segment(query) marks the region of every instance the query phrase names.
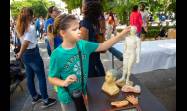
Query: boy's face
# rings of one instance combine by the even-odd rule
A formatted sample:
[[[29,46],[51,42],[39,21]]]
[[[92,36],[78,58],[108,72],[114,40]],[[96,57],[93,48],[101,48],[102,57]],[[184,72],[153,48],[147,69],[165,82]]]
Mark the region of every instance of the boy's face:
[[[65,36],[66,36],[68,40],[72,41],[76,41],[80,39],[80,34],[79,25],[79,21],[77,20],[72,21],[70,22],[70,26],[66,31]]]

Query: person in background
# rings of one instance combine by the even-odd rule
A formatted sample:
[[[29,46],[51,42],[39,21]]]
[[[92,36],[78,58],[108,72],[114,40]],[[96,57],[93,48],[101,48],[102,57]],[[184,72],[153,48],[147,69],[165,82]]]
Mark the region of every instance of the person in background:
[[[86,40],[90,42],[98,43],[98,40],[96,38],[99,34],[101,29],[99,21],[99,19],[102,15],[102,8],[100,2],[96,1],[85,1],[82,6],[83,6],[82,9],[83,15],[83,19],[84,20],[80,21],[80,27],[81,35],[82,39]],[[100,58],[100,53],[98,52],[92,52],[94,53],[90,54],[89,61],[89,68],[88,77],[93,77],[104,76],[105,74],[104,68]]]
[[[53,38],[48,37],[47,33],[47,29],[49,25],[54,23],[54,19],[59,15],[61,11],[58,10],[60,9],[56,8],[58,7],[53,6],[49,7],[48,12],[48,16],[45,24],[44,25],[44,33],[45,31],[44,36],[47,36],[47,38],[45,38],[45,42],[47,46],[47,50],[49,57],[51,54],[51,50],[50,43],[52,45],[54,42]]]
[[[48,27],[47,31],[47,35],[54,40],[54,43],[50,44],[51,51],[52,53],[54,49],[55,50],[59,45],[60,47],[60,45],[62,42],[63,41],[61,35],[60,37],[58,26],[59,28],[60,22],[66,15],[67,14],[62,14],[64,15],[59,15],[55,18],[54,23],[55,24],[50,24]],[[54,86],[54,89],[57,93],[57,88],[58,87]]]
[[[130,16],[130,25],[132,26],[136,26],[137,28],[137,36],[140,37],[142,29],[142,23],[143,25],[142,18],[142,17],[139,11],[138,12],[138,7],[136,4],[135,7],[134,5],[131,13]]]
[[[33,11],[32,9],[28,7],[23,7],[25,8],[22,8],[17,20],[16,29],[19,38],[21,42],[21,48],[19,52],[17,53],[16,58],[19,59],[21,58],[22,59],[25,66],[26,73],[27,77],[27,86],[32,97],[32,104],[35,104],[41,101],[41,100],[43,101],[43,105],[40,107],[45,108],[53,105],[56,103],[56,99],[50,98],[48,97],[46,79],[45,74],[43,61],[40,55],[38,46],[37,42],[37,38],[35,26],[33,25],[32,24],[33,15]],[[37,77],[39,82],[39,87],[41,95],[36,91],[34,81],[35,75],[35,73]]]
[[[112,12],[110,12],[109,15],[108,19],[107,17],[106,28],[106,38],[107,40],[111,38],[112,34],[115,30],[116,25],[115,22],[114,16]]]
[[[40,26],[39,31],[39,35],[41,41],[43,33],[44,29],[44,21],[43,16],[40,16],[39,21]]]
[[[99,18],[100,32],[100,34],[104,37],[105,37],[106,31],[106,24],[104,14],[102,14]]]
[[[146,32],[147,34],[148,28],[148,18],[149,14],[148,13],[145,9],[145,5],[143,4],[141,4],[140,7],[140,11],[142,18],[142,22],[143,22],[142,26],[142,30],[141,35],[142,33],[141,38],[143,41],[145,37]]]
[[[37,34],[37,37],[39,37],[40,27],[40,22],[39,18],[36,18],[35,23],[36,30]]]
[[[63,41],[61,35],[60,37],[58,26],[59,28],[60,22],[66,15],[67,14],[61,14],[63,15],[59,15],[54,19],[54,23],[49,25],[47,31],[48,34],[46,34],[50,37],[48,38],[53,38],[54,40],[54,41],[53,45],[50,45],[51,49],[51,51],[52,51],[58,47],[62,42]]]
[[[116,28],[118,24],[119,26],[119,21],[116,14],[114,14],[114,18],[115,24],[113,30],[113,34],[116,35],[117,35],[117,29]]]

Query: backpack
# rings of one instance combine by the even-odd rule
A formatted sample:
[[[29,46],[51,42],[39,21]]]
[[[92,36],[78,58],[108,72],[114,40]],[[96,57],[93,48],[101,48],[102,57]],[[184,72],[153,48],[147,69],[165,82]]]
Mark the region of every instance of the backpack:
[[[21,81],[25,78],[25,74],[24,73],[23,74],[21,70],[22,66],[21,61],[17,60],[14,60],[10,61],[10,85],[15,83],[17,81]]]

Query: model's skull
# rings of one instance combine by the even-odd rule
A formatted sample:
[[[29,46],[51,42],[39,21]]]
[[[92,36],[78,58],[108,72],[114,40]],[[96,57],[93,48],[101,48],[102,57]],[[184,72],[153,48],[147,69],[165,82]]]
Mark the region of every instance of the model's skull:
[[[108,83],[115,82],[116,78],[118,72],[116,70],[110,69],[110,70],[106,72],[105,81]]]
[[[136,34],[137,30],[137,27],[135,26],[131,26],[130,34],[132,35]]]

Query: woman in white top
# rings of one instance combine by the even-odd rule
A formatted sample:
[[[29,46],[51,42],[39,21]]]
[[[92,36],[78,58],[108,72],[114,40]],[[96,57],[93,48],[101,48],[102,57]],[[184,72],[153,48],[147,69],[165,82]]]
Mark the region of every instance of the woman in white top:
[[[35,28],[36,27],[31,24],[33,17],[33,12],[31,8],[25,7],[23,7],[18,17],[17,22],[16,29],[19,37],[21,41],[21,48],[19,52],[17,53],[16,58],[18,59],[22,58],[23,62],[25,66],[27,78],[27,85],[30,93],[33,99],[32,102],[32,104],[34,104],[38,102],[42,99],[44,104],[43,103],[42,108],[45,108],[52,105],[56,103],[56,100],[51,98],[48,98],[45,73],[43,61],[40,55],[39,50],[37,43],[37,37]],[[35,73],[39,81],[39,87],[41,95],[36,92],[35,85],[34,81]]]
[[[113,31],[114,33],[115,27],[115,21],[112,11],[111,13],[110,11],[109,16],[106,23],[106,38],[107,40],[111,38]]]

